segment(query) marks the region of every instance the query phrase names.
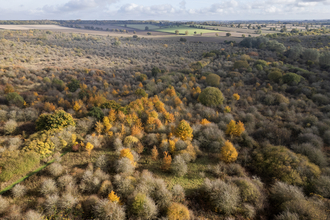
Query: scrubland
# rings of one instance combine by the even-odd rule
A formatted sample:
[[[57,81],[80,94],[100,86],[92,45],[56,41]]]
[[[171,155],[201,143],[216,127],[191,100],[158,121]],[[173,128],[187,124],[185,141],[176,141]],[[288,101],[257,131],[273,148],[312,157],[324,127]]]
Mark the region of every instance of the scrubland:
[[[129,36],[121,37],[59,32],[46,30],[0,30],[0,219],[7,219],[190,219],[274,219],[278,220],[299,219],[328,219],[330,206],[330,174],[329,163],[330,129],[330,66],[329,37],[319,30],[317,36],[281,35],[262,37],[244,37],[240,43],[232,42],[222,43],[185,41],[184,35],[181,40],[161,40]]]

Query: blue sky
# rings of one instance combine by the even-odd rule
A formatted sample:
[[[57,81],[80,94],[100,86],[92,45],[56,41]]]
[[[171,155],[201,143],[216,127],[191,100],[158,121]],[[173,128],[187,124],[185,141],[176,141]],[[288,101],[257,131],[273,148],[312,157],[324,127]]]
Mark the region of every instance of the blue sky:
[[[53,1],[37,0],[0,0],[0,20],[10,20],[59,19],[114,20],[147,20],[151,19],[156,20],[279,20],[292,19],[299,20],[322,19],[330,19],[330,0],[254,0],[250,1],[246,0],[206,0],[202,1],[198,0],[138,0],[57,0]]]

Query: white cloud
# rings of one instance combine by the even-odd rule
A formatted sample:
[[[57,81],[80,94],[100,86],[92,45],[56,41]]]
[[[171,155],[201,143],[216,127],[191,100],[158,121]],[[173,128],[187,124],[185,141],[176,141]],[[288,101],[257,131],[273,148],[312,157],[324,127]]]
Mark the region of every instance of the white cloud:
[[[132,19],[181,20],[228,20],[259,19],[263,20],[268,19],[306,19],[310,18],[317,19],[321,19],[328,18],[327,12],[329,11],[330,0],[256,0],[250,1],[244,0],[219,0],[215,4],[215,0],[209,1],[205,1],[204,7],[193,7],[192,1],[182,0],[175,2],[171,0],[164,4],[144,4],[140,1],[121,0],[129,3],[124,4],[120,4],[120,0],[61,0],[62,3],[50,3],[48,0],[44,7],[36,8],[30,7],[30,10],[22,9],[18,7],[11,7],[7,9],[3,9],[0,15],[0,19],[78,19],[78,18],[91,20],[96,19],[108,20],[117,19]]]
[[[180,5],[180,9],[185,10],[186,8],[186,2],[187,1],[183,0],[178,4]]]
[[[138,5],[133,3],[129,4],[126,4],[119,8],[118,13],[137,14],[156,15],[170,14],[174,14],[176,11],[176,10],[172,5],[168,4],[157,5],[147,6]]]
[[[109,5],[117,2],[119,0],[71,0],[66,3],[61,5],[46,5],[41,9],[47,13],[61,13],[74,12],[88,10],[105,7]]]
[[[265,10],[265,12],[270,13],[277,13],[282,12],[282,9],[278,8],[274,6],[269,6],[271,7],[267,7]]]

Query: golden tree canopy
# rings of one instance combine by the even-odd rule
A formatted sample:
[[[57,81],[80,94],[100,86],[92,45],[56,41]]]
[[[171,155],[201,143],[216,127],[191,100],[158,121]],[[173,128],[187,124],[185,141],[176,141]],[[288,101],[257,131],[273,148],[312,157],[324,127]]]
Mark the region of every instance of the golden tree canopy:
[[[233,136],[240,136],[245,130],[244,124],[240,121],[237,123],[233,120],[231,120],[227,126],[226,134]]]
[[[175,131],[175,134],[183,140],[189,139],[193,137],[193,130],[190,126],[188,122],[184,120],[182,120],[179,124]]]
[[[135,167],[136,163],[134,161],[134,157],[129,148],[125,148],[121,150],[120,153],[120,158],[126,157],[127,158],[131,161],[132,165],[134,165]]]
[[[117,196],[114,191],[110,191],[112,192],[108,195],[108,199],[112,202],[114,202],[118,203],[120,199],[121,198]]]
[[[237,160],[238,153],[237,151],[231,142],[227,140],[225,143],[225,144],[221,149],[221,154],[220,159],[227,163],[229,163],[233,162]]]

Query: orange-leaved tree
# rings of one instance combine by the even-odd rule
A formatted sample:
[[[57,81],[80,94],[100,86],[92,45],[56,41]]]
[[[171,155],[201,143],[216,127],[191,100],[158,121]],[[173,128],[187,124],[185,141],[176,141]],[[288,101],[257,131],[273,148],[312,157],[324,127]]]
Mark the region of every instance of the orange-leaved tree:
[[[212,123],[211,122],[204,118],[204,119],[201,120],[200,124],[205,125]]]
[[[163,159],[161,168],[166,171],[168,171],[170,169],[172,160],[171,155],[167,154],[169,153],[165,151],[164,153],[164,157]]]
[[[154,146],[152,150],[152,159],[156,161],[158,158],[158,156],[159,154],[156,146]]]

